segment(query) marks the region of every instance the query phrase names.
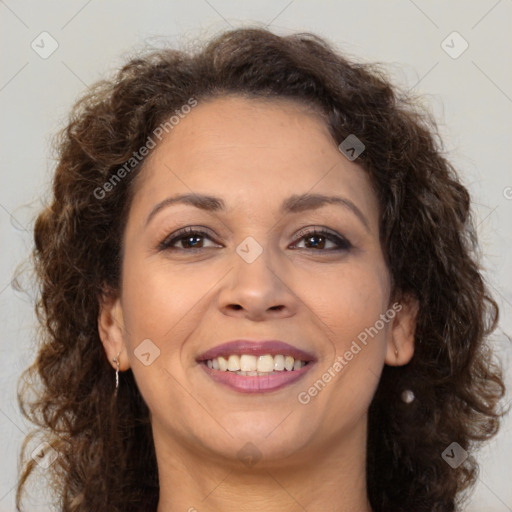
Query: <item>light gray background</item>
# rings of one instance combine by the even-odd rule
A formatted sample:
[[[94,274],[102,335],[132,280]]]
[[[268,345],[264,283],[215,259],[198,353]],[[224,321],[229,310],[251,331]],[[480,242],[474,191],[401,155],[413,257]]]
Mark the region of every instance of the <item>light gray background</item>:
[[[510,369],[512,350],[506,335],[512,333],[512,271],[507,256],[511,255],[512,186],[511,159],[512,67],[512,0],[449,1],[399,0],[385,2],[371,1],[286,0],[241,2],[221,0],[156,1],[148,2],[100,0],[38,1],[0,0],[0,46],[2,53],[0,84],[1,125],[0,184],[0,334],[1,338],[0,355],[0,511],[13,511],[18,454],[23,436],[29,427],[19,415],[15,394],[17,378],[34,356],[35,319],[30,297],[14,291],[9,283],[15,268],[31,248],[31,226],[42,197],[46,195],[54,163],[49,144],[52,135],[62,126],[73,102],[91,84],[114,70],[130,53],[144,45],[172,45],[179,40],[210,36],[226,28],[255,23],[267,24],[280,33],[310,30],[326,37],[355,59],[384,62],[397,83],[424,95],[424,100],[438,119],[449,156],[457,166],[474,199],[475,217],[485,257],[486,274],[501,307],[501,323],[494,339],[504,365]],[[512,458],[512,422],[508,416],[498,437],[477,455],[482,464],[477,489],[466,511],[512,512],[511,462]],[[58,42],[58,49],[45,60],[30,47],[45,30]],[[470,44],[467,50],[455,59],[440,45],[455,30]],[[452,54],[462,48],[462,41],[452,37],[446,40]],[[49,510],[35,500],[33,510]],[[503,405],[511,401],[510,393]],[[508,369],[509,386],[512,380]]]

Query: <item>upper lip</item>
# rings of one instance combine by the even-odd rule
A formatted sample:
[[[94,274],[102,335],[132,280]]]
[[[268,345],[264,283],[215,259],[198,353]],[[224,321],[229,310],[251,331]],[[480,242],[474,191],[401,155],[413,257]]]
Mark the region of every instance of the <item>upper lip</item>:
[[[299,360],[306,361],[317,361],[314,355],[297,348],[285,342],[277,340],[263,340],[259,341],[243,340],[235,340],[213,347],[202,354],[196,359],[198,362],[216,358],[220,356],[226,357],[233,354],[238,355],[249,354],[257,356],[269,354],[274,355],[282,354],[283,355],[289,355]]]

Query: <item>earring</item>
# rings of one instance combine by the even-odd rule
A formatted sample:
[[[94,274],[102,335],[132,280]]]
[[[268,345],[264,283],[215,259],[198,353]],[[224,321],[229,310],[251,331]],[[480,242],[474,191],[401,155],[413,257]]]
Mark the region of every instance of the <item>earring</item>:
[[[415,400],[415,396],[412,390],[408,389],[407,389],[403,391],[401,395],[401,399],[405,404],[409,404],[411,403]]]
[[[119,372],[120,366],[118,358],[119,358],[121,352],[119,352],[116,357],[113,358],[113,362],[115,363],[117,367],[115,371],[115,391],[114,396],[117,396],[117,394],[119,383]]]

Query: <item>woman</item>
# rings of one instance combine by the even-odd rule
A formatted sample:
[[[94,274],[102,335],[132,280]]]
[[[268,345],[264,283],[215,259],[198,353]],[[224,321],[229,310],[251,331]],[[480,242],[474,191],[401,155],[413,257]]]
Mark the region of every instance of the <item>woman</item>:
[[[475,255],[476,237],[471,224],[469,195],[442,154],[434,120],[417,109],[413,100],[396,91],[375,65],[351,63],[318,37],[308,34],[281,37],[261,29],[239,29],[222,34],[194,54],[164,49],[130,61],[112,81],[101,82],[77,104],[60,142],[60,159],[54,179],[52,203],[39,215],[35,227],[35,261],[42,293],[37,309],[46,333],[36,361],[27,373],[38,378],[43,391],[35,401],[28,398],[29,389],[20,390],[21,409],[46,435],[43,453],[60,511],[296,511],[455,511],[476,479],[475,445],[498,432],[497,403],[505,388],[485,341],[497,322],[498,308],[485,286]],[[19,511],[24,483],[38,462],[34,455],[21,474],[17,497]]]

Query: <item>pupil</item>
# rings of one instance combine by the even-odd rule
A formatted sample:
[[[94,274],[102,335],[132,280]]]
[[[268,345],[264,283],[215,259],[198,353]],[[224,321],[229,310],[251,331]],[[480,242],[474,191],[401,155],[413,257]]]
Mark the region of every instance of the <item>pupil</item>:
[[[191,245],[190,241],[192,240],[196,240],[200,239],[200,237],[195,235],[193,236],[188,237],[187,242],[186,242],[188,246],[195,246],[195,244],[193,242]]]
[[[315,247],[321,246],[322,248],[323,246],[324,237],[317,235],[313,235],[308,238],[308,242],[312,243],[311,242],[311,240],[317,239],[322,239],[322,242],[316,244],[314,242],[313,245]]]

